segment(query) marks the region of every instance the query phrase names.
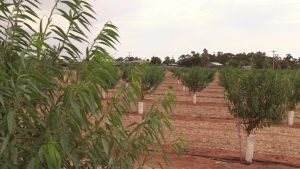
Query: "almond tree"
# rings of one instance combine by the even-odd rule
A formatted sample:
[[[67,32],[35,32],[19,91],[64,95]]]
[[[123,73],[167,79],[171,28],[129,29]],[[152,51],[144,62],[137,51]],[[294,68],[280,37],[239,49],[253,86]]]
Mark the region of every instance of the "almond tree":
[[[288,98],[289,94],[286,87],[286,79],[279,75],[280,74],[271,70],[254,70],[242,73],[235,77],[235,84],[227,90],[229,103],[227,105],[231,114],[239,120],[247,135],[247,146],[245,160],[251,164],[253,156],[254,148],[254,130],[261,128],[268,127],[273,124],[279,122],[285,118],[286,105],[288,102]]]
[[[289,70],[287,71],[283,71],[281,72],[284,79],[286,79],[286,87],[289,93],[288,102],[287,106],[288,110],[287,115],[288,113],[288,125],[293,125],[294,116],[297,103],[299,103],[300,99],[300,75],[298,71]]]
[[[199,91],[200,91],[206,87],[213,79],[213,78],[215,71],[214,69],[209,69],[197,67],[193,67],[186,70],[186,72],[184,72],[181,79],[183,84],[189,88],[189,91],[193,92],[193,103],[196,104],[196,92]]]
[[[172,72],[173,76],[177,79],[177,83],[179,86],[182,77],[184,73],[187,69],[188,68],[170,68],[168,69]]]
[[[143,105],[144,95],[148,93],[151,93],[164,79],[164,70],[163,68],[159,66],[155,66],[143,65],[141,69],[139,70],[143,71],[139,74],[138,80],[141,92],[140,96],[140,100],[138,104],[138,112],[139,114],[143,114],[144,107]]]
[[[109,22],[105,24],[93,41],[88,41],[89,30],[95,14],[89,0],[55,0],[47,16],[40,17],[37,13],[41,4],[36,0],[1,0],[0,5],[0,141],[0,160],[1,168],[8,169],[20,168],[37,169],[47,168],[51,169],[66,168],[140,168],[149,163],[154,153],[161,152],[166,159],[165,152],[162,147],[164,133],[162,129],[166,126],[171,129],[171,125],[168,115],[173,101],[170,91],[160,102],[165,111],[159,111],[157,106],[153,106],[140,121],[133,123],[129,127],[122,122],[122,117],[131,111],[130,105],[139,94],[140,90],[134,91],[123,86],[109,102],[103,102],[99,87],[106,89],[117,81],[112,59],[106,49],[110,48],[114,49],[119,36],[116,26]],[[55,25],[54,21],[58,16],[68,24],[64,29],[61,23]],[[85,50],[78,48],[87,45]],[[38,29],[35,29],[34,24],[38,24]]]
[[[138,72],[140,72],[140,70],[139,65],[129,64],[121,64],[120,66],[121,76],[122,80],[126,82],[126,87],[128,87],[130,82],[132,82],[136,77]]]

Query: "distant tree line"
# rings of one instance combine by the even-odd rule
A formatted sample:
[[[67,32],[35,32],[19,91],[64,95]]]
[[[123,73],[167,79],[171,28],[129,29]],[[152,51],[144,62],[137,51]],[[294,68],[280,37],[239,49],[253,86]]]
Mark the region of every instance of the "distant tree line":
[[[130,56],[128,57],[124,57],[126,58],[120,57],[115,60],[118,62],[130,62],[140,60],[142,59],[138,57],[134,57]]]
[[[154,56],[149,60],[148,58],[147,61],[151,64],[166,64],[164,65],[178,64],[178,66],[188,67],[195,66],[207,67],[211,65],[211,62],[216,62],[220,63],[224,65],[229,65],[233,67],[251,66],[259,69],[264,68],[273,68],[273,57],[267,56],[265,52],[261,52],[241,53],[236,54],[219,52],[212,54],[209,53],[207,49],[204,49],[202,53],[197,52],[193,51],[189,54],[183,54],[179,56],[177,63],[174,58],[170,58],[169,56],[165,57],[164,62],[158,57]],[[290,54],[286,54],[286,56],[282,58],[278,56],[274,57],[274,68],[277,69],[296,68],[300,68],[300,59],[296,59]],[[123,58],[121,57],[115,60],[121,62],[129,62],[138,60],[142,60],[137,57],[129,57]]]
[[[149,62],[151,63],[149,64],[162,64],[162,63],[166,65],[175,64],[176,64],[176,62],[174,58],[170,58],[169,56],[165,57],[164,61],[162,62],[161,58],[154,56],[153,56],[150,61],[148,60],[150,59],[145,60]],[[130,62],[140,60],[142,59],[138,57],[124,57],[126,58],[118,57],[120,58],[114,59],[118,62]]]
[[[188,67],[193,66],[200,66],[204,67],[209,66],[211,62],[216,62],[220,63],[224,65],[229,65],[234,67],[251,66],[252,66],[259,69],[262,68],[272,68],[273,66],[273,57],[271,57],[267,56],[265,52],[260,52],[242,53],[236,54],[219,52],[216,54],[210,54],[207,49],[204,49],[202,54],[193,51],[189,54],[181,55],[178,59],[177,64],[180,66]],[[298,59],[294,58],[291,54],[285,54],[287,55],[283,58],[277,57],[279,56],[274,57],[274,65],[275,69],[298,68],[300,64],[300,59]]]

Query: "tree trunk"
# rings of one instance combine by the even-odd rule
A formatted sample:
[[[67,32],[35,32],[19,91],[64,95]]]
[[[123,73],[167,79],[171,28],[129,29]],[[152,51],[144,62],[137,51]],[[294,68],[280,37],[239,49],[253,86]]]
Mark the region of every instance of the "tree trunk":
[[[129,85],[128,81],[127,83],[126,81],[125,87],[128,87]]]
[[[144,111],[143,106],[143,102],[141,101],[142,102],[138,102],[138,114],[142,115],[143,113],[143,109]]]
[[[178,79],[177,82],[178,86],[180,83],[180,81]]]
[[[254,136],[255,135],[251,134],[247,137],[247,145],[245,159],[248,163],[252,163],[253,156],[254,150]]]
[[[103,99],[106,99],[107,95],[107,92],[103,89],[101,89],[101,94]]]
[[[243,144],[242,140],[241,131],[240,133],[241,129],[241,124],[238,122],[236,126],[237,127],[239,142],[240,155],[240,159],[241,163],[243,159],[243,155],[242,146],[243,148],[242,142]]]
[[[185,85],[184,87],[183,85],[183,91],[187,90],[186,89]]]
[[[291,125],[289,126],[293,125],[294,117],[294,111],[289,111],[288,114],[288,125]]]
[[[193,104],[196,104],[197,100],[197,97],[195,92],[193,95]]]

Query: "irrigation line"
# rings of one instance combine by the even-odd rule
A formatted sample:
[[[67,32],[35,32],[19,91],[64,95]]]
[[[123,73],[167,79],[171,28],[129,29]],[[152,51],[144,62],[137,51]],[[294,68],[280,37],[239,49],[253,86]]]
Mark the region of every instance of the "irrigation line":
[[[186,156],[199,157],[210,159],[212,160],[225,162],[230,163],[235,163],[246,164],[246,165],[249,164],[245,162],[243,163],[240,162],[240,158],[238,157],[216,157],[207,155],[203,155],[187,153],[178,153],[180,154],[174,153],[169,153],[171,154],[182,155]],[[272,164],[284,166],[289,167],[296,168],[300,168],[300,164],[298,165],[292,164],[281,162],[272,161],[262,160],[253,160],[253,162],[252,164],[270,165]]]

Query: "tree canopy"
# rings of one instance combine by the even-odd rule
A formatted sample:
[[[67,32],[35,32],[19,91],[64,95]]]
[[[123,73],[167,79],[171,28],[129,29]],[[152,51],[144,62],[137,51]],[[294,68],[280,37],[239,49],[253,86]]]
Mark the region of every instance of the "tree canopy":
[[[273,64],[273,57],[265,55],[267,54],[263,52],[240,53],[236,54],[219,52],[216,53],[218,54],[210,54],[208,50],[204,49],[202,53],[202,54],[192,51],[191,54],[184,54],[179,57],[177,62],[179,66],[191,67],[192,66],[200,66],[204,67],[208,66],[210,62],[216,62],[220,63],[224,65],[229,65],[235,67],[250,66],[254,66],[252,67],[260,69],[263,68],[271,68]],[[287,54],[285,57],[281,58],[277,56],[274,57],[274,68],[277,69],[295,68],[299,68],[300,62],[300,60],[295,58],[290,54]]]
[[[160,58],[158,57],[153,56],[150,61],[151,64],[161,64],[162,62]]]
[[[160,105],[164,109],[159,109],[155,105],[141,117],[141,120],[128,124],[123,123],[122,119],[130,113],[132,103],[136,101],[141,92],[140,87],[128,88],[123,85],[110,100],[104,101],[101,94],[101,89],[108,89],[113,87],[119,79],[119,73],[106,49],[115,49],[115,44],[119,41],[118,28],[110,22],[105,23],[95,38],[90,43],[88,36],[91,24],[95,17],[95,13],[89,0],[76,0],[56,1],[49,11],[48,15],[40,18],[38,14],[41,3],[36,0],[0,1],[0,143],[0,168],[7,169],[14,169],[25,168],[29,169],[88,168],[141,168],[151,160],[154,153],[161,152],[165,160],[167,160],[162,144],[164,140],[164,129],[172,129],[169,116],[174,97],[171,91],[167,91],[165,97],[160,98],[156,105]],[[56,14],[68,23],[67,29],[62,29],[61,25],[55,24]],[[33,23],[38,24],[38,29],[34,28]],[[130,79],[136,84],[137,79]]]

